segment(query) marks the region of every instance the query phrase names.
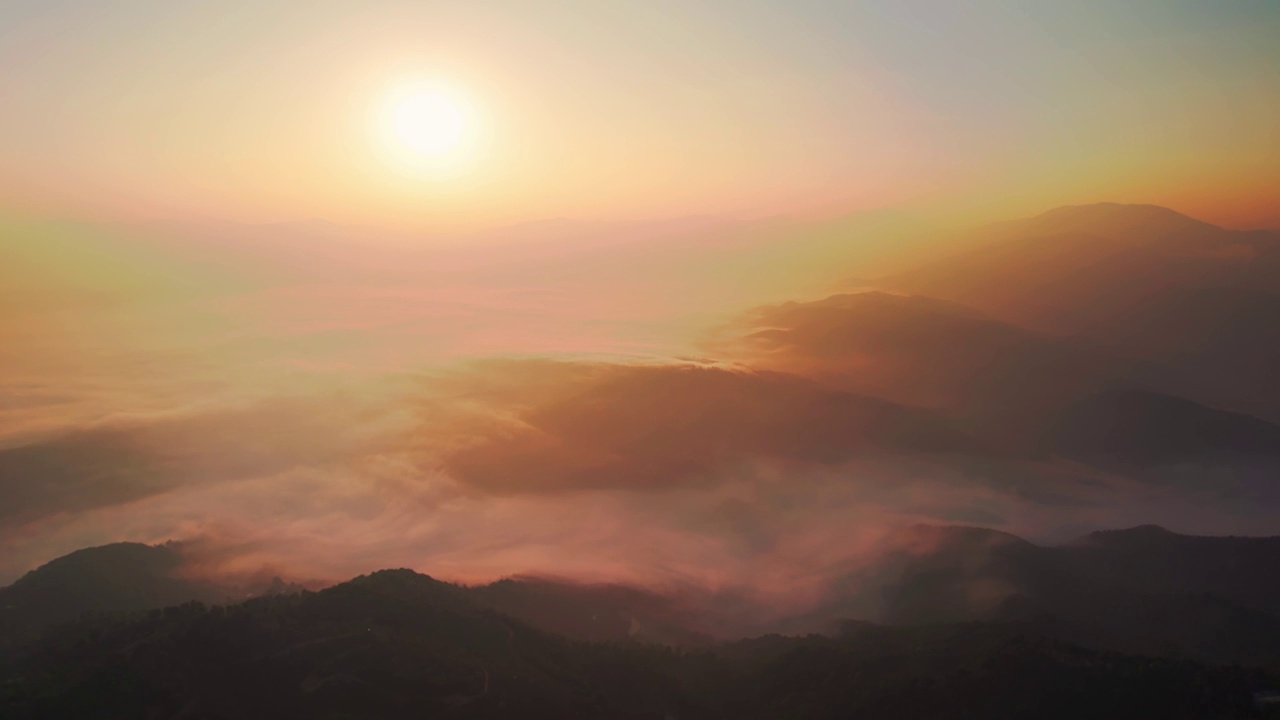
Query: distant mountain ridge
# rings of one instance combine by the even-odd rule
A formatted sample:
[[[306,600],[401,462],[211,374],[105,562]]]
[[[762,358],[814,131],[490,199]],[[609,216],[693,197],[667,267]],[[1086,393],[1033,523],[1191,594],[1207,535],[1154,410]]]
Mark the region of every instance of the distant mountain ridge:
[[[1244,662],[1280,665],[1280,551],[1280,537],[1203,537],[1176,534],[1155,526],[1097,532],[1063,546],[1040,546],[1008,533],[977,527],[917,525],[892,533],[874,562],[854,569],[805,620],[783,618],[775,627],[794,631],[833,630],[842,619],[873,620],[906,625],[967,621],[1040,622],[1045,633],[1084,646],[1157,654],[1172,651],[1215,662]],[[705,647],[732,637],[733,622],[717,616],[717,604],[621,585],[589,585],[535,578],[508,580],[472,587],[448,584],[403,569],[359,577],[345,586],[360,587],[370,583],[381,592],[409,592],[439,603],[487,608],[547,631],[584,640],[644,642]],[[124,614],[197,601],[225,604],[244,601],[215,585],[169,580],[175,557],[170,547],[129,544],[83,550],[52,562],[0,592],[8,627],[49,628],[88,614]],[[104,590],[124,582],[136,588],[124,596]]]
[[[956,302],[1020,326],[1051,334],[1072,336],[1110,345],[1157,366],[1157,376],[1198,400],[1280,420],[1280,384],[1273,382],[1280,370],[1280,338],[1269,318],[1280,305],[1280,232],[1227,230],[1157,206],[1102,203],[1058,208],[1032,218],[999,224],[974,233],[952,256],[882,280],[880,288]]]
[[[980,230],[952,256],[881,281],[881,287],[949,300],[1039,327],[1069,330],[1086,329],[1110,313],[1169,289],[1222,287],[1273,293],[1280,268],[1280,232],[1227,230],[1157,206],[1102,204],[1063,207],[1026,219],[1003,223]]]
[[[15,662],[0,665],[0,709],[16,720],[57,717],[98,718],[143,717],[381,719],[448,716],[468,718],[754,720],[847,718],[940,720],[953,717],[1129,720],[1134,717],[1258,717],[1254,696],[1280,678],[1269,672],[1095,652],[1040,636],[1025,626],[973,623],[908,629],[848,623],[837,638],[764,637],[691,653],[649,645],[578,642],[546,633],[476,603],[458,588],[407,570],[388,570],[365,576],[319,592],[257,599],[226,608],[190,603],[131,620],[91,620],[60,628]]]
[[[1036,622],[1045,633],[1079,645],[1145,654],[1188,656],[1208,661],[1280,665],[1280,546],[1280,537],[1202,537],[1177,534],[1151,524],[1123,530],[1097,532],[1062,546],[1039,546],[1012,535],[986,529],[945,526],[915,526],[892,536],[879,560],[847,578],[845,597],[836,597],[824,613],[827,618],[839,617],[843,608],[878,606],[878,617],[887,623],[911,625],[940,622],[1001,621]]]
[[[1247,462],[1266,462],[1280,469],[1280,426],[1251,416],[1208,408],[1191,401],[1162,394],[1133,390],[1111,390],[1088,397],[1067,410],[1056,422],[1054,443],[1057,449],[1064,454],[1122,466],[1140,466],[1186,462],[1229,462],[1234,458]]]

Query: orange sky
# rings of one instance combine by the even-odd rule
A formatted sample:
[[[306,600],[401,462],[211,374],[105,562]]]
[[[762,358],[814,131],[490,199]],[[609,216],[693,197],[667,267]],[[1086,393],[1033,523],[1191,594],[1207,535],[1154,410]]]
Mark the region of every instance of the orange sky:
[[[119,218],[217,218],[249,222],[311,219],[418,230],[482,228],[541,218],[644,219],[700,214],[740,217],[853,210],[890,205],[932,208],[989,219],[1026,214],[1052,205],[1105,200],[1166,204],[1219,223],[1243,226],[1280,223],[1280,144],[1272,122],[1280,108],[1274,8],[1208,10],[1181,3],[1042,3],[1014,12],[990,2],[958,8],[938,2],[833,6],[816,0],[742,8],[730,2],[688,3],[444,3],[236,2],[181,7],[145,0],[103,6],[81,0],[27,1],[0,9],[0,60],[9,71],[0,80],[0,206]],[[445,171],[409,171],[386,152],[377,114],[396,84],[422,78],[454,86],[474,110],[468,128],[472,149]]]

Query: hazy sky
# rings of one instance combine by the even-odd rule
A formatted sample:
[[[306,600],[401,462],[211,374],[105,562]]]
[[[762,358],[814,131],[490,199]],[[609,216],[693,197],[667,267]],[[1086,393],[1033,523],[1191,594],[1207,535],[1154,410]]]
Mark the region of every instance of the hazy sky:
[[[637,219],[691,214],[762,215],[904,204],[956,208],[991,217],[1017,215],[1062,203],[1104,200],[1155,202],[1228,225],[1280,225],[1280,132],[1280,4],[1157,0],[1054,2],[615,1],[571,0],[361,1],[6,0],[0,11],[0,203],[109,217],[211,217],[251,221],[313,218],[393,227],[481,227],[538,218]],[[419,77],[446,84],[467,99],[473,148],[446,172],[406,172],[379,145],[377,113],[395,84]]]
[[[1090,202],[1154,203],[1230,228],[1280,227],[1280,3],[1082,0],[1043,2],[379,0],[0,0],[0,583],[72,549],[121,540],[203,540],[223,554],[228,574],[274,566],[330,580],[389,565],[471,580],[528,571],[803,592],[839,575],[875,529],[906,522],[978,523],[1049,541],[1145,521],[1193,532],[1280,533],[1280,395],[1271,389],[1279,357],[1280,234],[1229,232],[1159,208]],[[1136,470],[1101,463],[1065,440],[1047,450],[1036,441],[1082,407],[1129,407],[1103,391],[1134,386],[1172,394],[1172,430],[1246,426],[1277,442],[1269,457],[1158,458]],[[929,265],[955,249],[1016,241],[1008,251]],[[1139,410],[1162,420],[1168,407],[1138,395]],[[1136,339],[1148,344],[1112,354],[1094,348]],[[1218,410],[1259,414],[1251,426]]]

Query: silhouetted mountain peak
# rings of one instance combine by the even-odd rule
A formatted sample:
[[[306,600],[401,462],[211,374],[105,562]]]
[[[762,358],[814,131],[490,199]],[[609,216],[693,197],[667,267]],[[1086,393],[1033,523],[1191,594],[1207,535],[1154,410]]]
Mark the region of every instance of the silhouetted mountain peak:
[[[324,591],[362,591],[385,595],[392,595],[408,598],[439,598],[456,596],[463,590],[458,586],[435,579],[428,575],[406,568],[378,570],[367,575],[363,575]]]
[[[1065,206],[1048,211],[1023,222],[1065,232],[1092,232],[1103,234],[1123,233],[1137,230],[1169,232],[1167,231],[1219,229],[1214,226],[1161,206],[1146,204],[1126,204],[1110,202]]]
[[[1127,216],[1133,218],[1147,219],[1156,218],[1180,218],[1194,222],[1198,222],[1186,215],[1159,205],[1139,203],[1122,203],[1109,201],[1059,206],[1032,217],[1044,218],[1087,217],[1091,218]]]
[[[115,577],[132,578],[147,575],[168,575],[179,567],[183,561],[179,544],[149,545],[133,542],[123,542],[81,549],[55,559],[29,572],[17,580],[12,587],[17,588],[29,588],[58,582],[73,574],[76,580],[84,580],[87,574],[100,579]]]
[[[1177,533],[1156,524],[1144,524],[1129,528],[1097,531],[1091,533],[1084,538],[1084,544],[1109,548],[1118,550],[1135,551],[1162,549],[1172,549],[1178,547],[1219,543],[1228,538],[1220,537],[1202,537]]]
[[[366,575],[357,576],[346,584],[388,585],[397,584],[409,586],[420,586],[424,587],[444,585],[449,584],[438,580],[426,574],[407,568],[395,568],[375,571]]]
[[[958,525],[942,525],[923,523],[917,523],[907,527],[896,536],[905,540],[934,543],[939,547],[972,546],[976,545],[993,546],[1007,545],[1012,546],[1034,546],[1030,542],[1013,534],[989,528]]]
[[[0,646],[34,636],[44,628],[75,619],[87,613],[140,611],[193,601],[218,602],[230,598],[226,590],[204,581],[183,577],[179,571],[185,561],[179,542],[153,546],[137,543],[117,543],[79,550],[51,561],[26,574],[9,587],[0,590]]]
[[[1098,531],[1091,533],[1090,537],[1102,540],[1120,540],[1137,538],[1154,539],[1181,537],[1181,535],[1156,524],[1142,524],[1131,528],[1123,529]]]
[[[812,303],[786,303],[782,307],[801,307],[808,305],[812,307],[869,310],[877,309],[894,311],[950,315],[968,318],[983,318],[982,313],[957,303],[924,296],[888,292],[877,290],[837,294]]]
[[[961,243],[953,257],[928,263],[883,284],[890,289],[945,299],[975,308],[991,316],[1053,334],[1090,334],[1097,327],[1144,306],[1161,292],[1207,286],[1260,290],[1273,288],[1280,263],[1280,246],[1270,236],[1231,231],[1158,206],[1106,204],[1061,207],[1034,217],[982,228]]]

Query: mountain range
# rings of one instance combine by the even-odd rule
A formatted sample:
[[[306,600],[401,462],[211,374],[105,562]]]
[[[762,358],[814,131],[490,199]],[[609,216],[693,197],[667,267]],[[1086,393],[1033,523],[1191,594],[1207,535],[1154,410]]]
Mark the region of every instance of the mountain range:
[[[897,626],[976,622],[1022,624],[1045,636],[1096,649],[1280,668],[1280,542],[1280,538],[1202,537],[1177,534],[1154,525],[1092,533],[1073,542],[1054,546],[1038,545],[1007,533],[975,527],[915,525],[898,529],[883,540],[875,557],[837,578],[821,603],[798,614],[775,613],[771,621],[733,624],[725,619],[726,608],[749,600],[649,589],[618,584],[583,584],[564,579],[514,578],[476,586],[437,584],[468,603],[512,618],[546,632],[591,642],[627,642],[698,648],[757,634],[835,634],[848,620]],[[79,551],[38,568],[0,592],[0,622],[11,652],[35,642],[43,631],[91,616],[125,616],[191,602],[232,605],[246,598],[311,592],[278,579],[259,588],[231,587],[184,577],[181,545],[153,546],[124,543]]]
[[[1115,577],[1137,565],[1146,571],[1110,587],[1130,592],[1172,592],[1170,599],[1214,580],[1239,607],[1271,606],[1276,588],[1248,586],[1249,573],[1273,565],[1278,539],[1258,540],[1255,553],[1239,554],[1241,539],[1183,538],[1152,527],[1098,534],[1072,550],[1038,548],[1016,538],[970,528],[911,528],[906,539],[935,545],[937,551],[908,563],[886,595],[896,625],[847,622],[829,636],[771,636],[685,648],[628,641],[592,642],[559,636],[491,607],[493,599],[534,618],[545,612],[532,597],[560,597],[583,608],[580,590],[541,584],[528,593],[502,584],[466,589],[407,570],[382,570],[318,592],[288,593],[211,607],[197,601],[133,614],[88,616],[48,628],[38,640],[12,650],[1,666],[0,702],[8,717],[405,718],[432,715],[470,717],[692,718],[979,717],[1264,717],[1268,706],[1259,703],[1280,678],[1273,670],[1205,665],[1178,657],[1140,657],[1088,649],[1053,638],[1040,621],[939,622],[987,612],[994,606],[972,592],[978,581],[1050,579],[1051,570],[1083,564],[1079,577]],[[617,609],[636,606],[638,593],[616,589],[595,596]],[[1191,568],[1185,575],[1167,563],[1170,550],[1193,550]],[[1093,589],[1088,613],[1114,610],[1106,590]],[[37,570],[16,587],[37,587],[60,566]],[[976,548],[988,555],[977,567],[963,567]],[[1246,558],[1233,572],[1222,568],[1222,557]],[[1042,585],[1057,595],[1062,585]],[[94,553],[103,560],[117,551]]]
[[[779,718],[874,717],[1260,717],[1269,711],[1255,700],[1280,686],[1280,538],[1189,535],[1146,524],[1050,543],[1019,538],[996,513],[988,527],[897,521],[923,509],[885,505],[898,512],[873,547],[831,570],[818,597],[771,605],[743,592],[582,583],[557,577],[519,576],[475,586],[454,585],[406,569],[378,571],[317,591],[284,581],[227,583],[196,572],[184,545],[122,543],[80,550],[34,569],[0,592],[0,707],[13,717],[421,717]],[[624,364],[511,360],[484,365],[464,415],[426,419],[416,435],[456,439],[430,461],[468,492],[494,497],[554,497],[593,492],[661,493],[710,487],[748,466],[778,469],[804,493],[807,476],[831,475],[856,486],[855,461],[871,457],[967,471],[956,493],[1039,498],[1044,517],[1107,504],[1097,487],[1120,487],[1142,501],[1165,498],[1265,524],[1280,497],[1280,232],[1225,230],[1154,206],[1103,204],[1062,208],[957,238],[945,258],[856,283],[857,290],[755,308],[708,345],[721,362]],[[61,441],[0,450],[0,493],[22,521],[44,518],[68,492],[42,490],[25,476],[42,473],[74,489],[82,476],[133,469],[112,467],[111,443],[134,448],[124,430],[90,435],[82,452]],[[763,546],[779,540],[753,524],[745,503],[742,536]]]

